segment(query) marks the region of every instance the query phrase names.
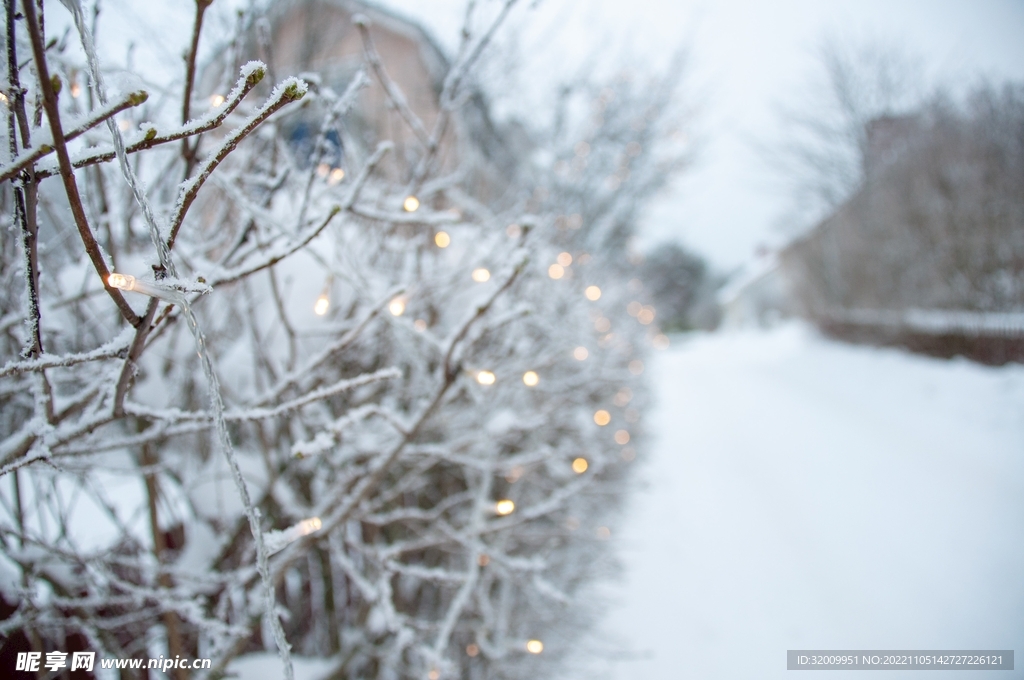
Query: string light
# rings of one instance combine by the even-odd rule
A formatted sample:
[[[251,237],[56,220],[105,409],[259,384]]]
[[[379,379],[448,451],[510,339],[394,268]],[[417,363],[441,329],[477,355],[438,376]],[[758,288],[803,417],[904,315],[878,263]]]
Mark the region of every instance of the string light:
[[[571,265],[573,260],[572,255],[567,252],[561,252],[556,259],[557,263],[563,267],[567,267]]]
[[[476,644],[472,644],[467,645],[466,650],[466,654],[471,657],[476,657],[479,653],[479,648]]]
[[[418,198],[414,196],[410,195],[405,199],[403,203],[403,207],[406,212],[414,212],[420,207],[420,202]]]
[[[644,363],[640,360],[634,360],[629,362],[628,369],[632,375],[639,375],[643,372],[644,368]]]
[[[605,426],[609,424],[611,420],[611,415],[607,410],[601,409],[596,411],[593,417],[595,423],[599,426]]]
[[[575,473],[580,474],[584,473],[588,469],[589,465],[587,460],[582,457],[578,457],[572,461],[572,468]]]
[[[283,531],[274,531],[268,532],[265,536],[265,541],[268,553],[272,554],[281,550],[289,544],[303,537],[318,531],[322,528],[322,520],[318,517],[312,517],[301,521],[289,528]]]
[[[477,561],[479,566],[484,567],[488,565],[490,561],[489,556],[485,553],[481,553],[478,557]]]
[[[481,370],[476,373],[476,379],[479,384],[484,385],[493,385],[496,381],[496,377],[494,373],[490,371],[485,370]]]
[[[518,224],[514,223],[509,225],[506,229],[506,234],[511,238],[518,238],[522,233],[522,227]]]
[[[589,356],[589,352],[586,347],[580,346],[573,349],[573,354],[574,358],[580,361],[586,360]]]
[[[327,177],[330,173],[331,168],[329,164],[325,163],[320,163],[317,167],[317,174],[322,178]]]
[[[334,168],[330,173],[328,181],[329,185],[335,185],[339,183],[344,179],[345,173],[342,168]]]
[[[565,274],[565,270],[563,266],[556,263],[549,266],[548,271],[548,276],[552,279],[557,280],[562,278]]]
[[[513,501],[508,499],[503,499],[496,502],[495,509],[496,514],[502,516],[506,516],[512,513],[515,509],[515,505]]]
[[[658,334],[653,338],[652,343],[655,349],[664,350],[668,348],[670,344],[669,338],[664,334]]]
[[[535,372],[531,370],[524,373],[522,377],[522,380],[525,385],[529,387],[535,387],[539,382],[539,375]]]
[[[636,316],[639,322],[644,325],[648,325],[654,321],[655,317],[655,309],[650,306],[644,306]]]
[[[406,300],[405,296],[398,296],[391,300],[388,306],[389,312],[396,317],[403,315],[406,309]]]
[[[435,234],[434,239],[435,244],[440,248],[445,248],[450,244],[451,240],[449,234],[444,231],[440,231]]]
[[[636,454],[635,450],[631,447],[625,447],[621,453],[621,457],[624,461],[629,462],[635,459]]]
[[[428,680],[439,680],[440,676],[440,671],[437,669],[431,669],[428,674]]]
[[[615,406],[622,407],[629,403],[633,397],[632,391],[627,387],[622,387],[617,393],[614,399]]]
[[[630,435],[628,431],[624,430],[616,430],[614,437],[615,442],[620,445],[626,445],[630,440]]]
[[[602,292],[600,288],[595,285],[591,285],[586,288],[584,292],[588,300],[593,301],[597,301],[601,296]]]
[[[214,108],[219,107],[223,104],[225,100],[224,95],[216,94],[212,96],[211,95],[210,100],[211,104]]]
[[[422,319],[416,319],[413,324],[415,330],[419,332],[424,332],[427,328],[427,322]]]
[[[473,280],[479,283],[487,282],[490,278],[490,273],[488,269],[484,268],[478,268],[473,270],[472,275]]]
[[[131,126],[130,121],[123,119],[119,121],[118,126],[121,131],[127,131]]]
[[[81,93],[81,86],[77,82],[73,82],[70,87],[70,91],[73,98],[78,98]]]
[[[314,305],[314,311],[318,316],[322,316],[326,314],[330,305],[330,301],[326,292],[323,292],[317,299]]]
[[[605,540],[609,539],[611,535],[611,532],[609,528],[605,526],[601,526],[596,529],[596,535],[598,539]]]
[[[603,317],[598,318],[594,323],[595,330],[601,333],[606,333],[610,330],[611,326],[611,321],[605,317],[601,316]]]
[[[113,272],[108,275],[107,282],[110,287],[121,290],[135,292],[176,304],[181,304],[185,301],[184,293],[209,293],[210,287],[203,285],[183,284],[177,281],[170,283],[139,279],[133,276]]]
[[[512,468],[505,476],[506,481],[510,483],[510,484],[515,483],[520,479],[523,473],[523,467],[518,465]]]
[[[2,103],[7,106],[9,100],[5,93],[0,93],[0,103]]]
[[[526,642],[526,648],[529,653],[537,655],[543,652],[544,646],[540,640],[532,639]]]
[[[637,317],[643,309],[643,305],[637,301],[631,301],[627,306],[627,312],[630,316]]]

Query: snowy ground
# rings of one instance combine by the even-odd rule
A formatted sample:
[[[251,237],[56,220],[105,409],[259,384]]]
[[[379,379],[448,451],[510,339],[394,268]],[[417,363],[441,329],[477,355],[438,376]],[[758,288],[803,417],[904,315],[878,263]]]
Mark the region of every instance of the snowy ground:
[[[568,678],[643,680],[785,677],[786,649],[1016,649],[1018,670],[1024,660],[1024,367],[986,368],[961,360],[947,361],[826,341],[800,325],[768,331],[681,338],[650,367],[660,380],[653,424],[657,437],[639,474],[647,483],[614,535],[627,566],[623,582],[610,589],[614,603],[598,632],[581,645]],[[936,677],[932,671],[871,672],[870,679]],[[1024,671],[987,673],[942,672],[938,677],[1024,677]],[[797,678],[836,677],[835,672],[800,672]]]

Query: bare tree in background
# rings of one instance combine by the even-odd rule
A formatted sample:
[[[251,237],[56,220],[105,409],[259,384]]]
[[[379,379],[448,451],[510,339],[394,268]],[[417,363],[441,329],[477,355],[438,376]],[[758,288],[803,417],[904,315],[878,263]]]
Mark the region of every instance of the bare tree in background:
[[[783,134],[780,144],[764,152],[770,164],[789,186],[795,205],[792,229],[800,230],[834,210],[860,187],[865,177],[865,162],[869,155],[868,124],[873,120],[884,117],[897,117],[913,111],[927,96],[921,64],[901,47],[877,39],[860,42],[834,35],[826,35],[816,49],[816,73],[795,106],[787,105],[781,111]]]
[[[254,60],[256,48],[273,50],[274,12],[315,3],[283,3],[242,13],[236,40],[217,51],[230,76],[209,91],[195,64],[208,2],[198,2],[183,82],[121,92],[109,87],[89,34],[93,18],[70,0],[78,35],[48,42],[40,5],[5,1],[6,112],[0,304],[0,529],[1,663],[19,651],[94,650],[102,657],[210,657],[212,670],[171,670],[176,678],[221,676],[239,655],[275,649],[290,679],[291,651],[332,660],[334,678],[531,678],[548,672],[589,622],[590,607],[575,596],[609,564],[607,546],[642,426],[644,349],[657,334],[654,311],[639,321],[626,314],[629,237],[641,203],[686,161],[672,137],[674,84],[623,77],[611,83],[574,83],[564,99],[583,98],[588,115],[564,115],[544,139],[555,155],[539,164],[493,129],[487,141],[505,160],[466,142],[487,111],[472,77],[479,56],[516,2],[509,0],[481,25],[469,7],[461,49],[426,90],[437,94],[430,119],[412,105],[374,45],[374,10],[337,30],[358,30],[363,52],[343,83],[310,74],[303,79]],[[375,101],[397,122],[390,132],[367,118]]]

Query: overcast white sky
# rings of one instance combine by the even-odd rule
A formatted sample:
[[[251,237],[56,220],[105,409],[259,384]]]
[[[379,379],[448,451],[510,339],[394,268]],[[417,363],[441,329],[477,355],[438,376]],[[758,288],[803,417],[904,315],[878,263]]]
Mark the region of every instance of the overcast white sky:
[[[648,245],[673,237],[710,258],[721,269],[731,269],[748,259],[758,244],[778,242],[788,199],[752,147],[750,139],[769,144],[777,137],[777,106],[796,97],[814,69],[812,50],[825,33],[895,42],[922,58],[929,74],[958,87],[980,78],[1024,80],[1024,0],[979,0],[955,2],[932,0],[775,0],[768,2],[737,0],[542,0],[535,10],[524,6],[513,19],[513,26],[527,26],[521,50],[550,52],[552,66],[536,76],[549,77],[598,49],[627,50],[638,61],[656,70],[681,43],[690,45],[692,57],[688,79],[692,93],[700,93],[701,132],[706,144],[700,161],[654,208],[642,226],[643,241]],[[177,69],[187,35],[189,13],[182,14],[183,3],[146,3],[143,7],[129,0],[102,0],[108,18],[116,13],[153,29],[135,48],[138,60],[158,59]],[[446,46],[455,44],[465,0],[387,0],[386,4],[426,24]],[[218,0],[213,6],[223,11],[238,0]],[[495,0],[480,0],[485,8]]]

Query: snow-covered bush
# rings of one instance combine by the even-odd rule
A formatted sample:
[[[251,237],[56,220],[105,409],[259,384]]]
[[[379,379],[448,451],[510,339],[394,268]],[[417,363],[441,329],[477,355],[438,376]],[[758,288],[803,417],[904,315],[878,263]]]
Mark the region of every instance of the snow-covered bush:
[[[232,75],[221,95],[194,86],[219,79],[216,63],[197,76],[196,49],[208,3],[200,2],[183,85],[121,78],[113,88],[90,45],[88,16],[71,0],[76,29],[48,47],[38,7],[6,3],[8,154],[3,167],[3,285],[0,289],[0,476],[0,592],[6,650],[92,649],[103,656],[212,658],[215,677],[242,653],[277,649],[290,676],[290,652],[332,659],[336,677],[537,677],[540,664],[558,659],[588,620],[589,606],[574,599],[583,584],[608,566],[607,547],[639,431],[644,349],[658,329],[627,316],[627,243],[641,202],[680,166],[681,153],[666,141],[671,87],[621,80],[609,87],[583,85],[568,95],[592,102],[595,116],[561,116],[540,162],[495,131],[488,143],[507,154],[500,163],[464,134],[485,111],[471,72],[504,12],[481,31],[468,21],[464,47],[446,68],[429,126],[404,96],[371,41],[372,17],[361,17],[366,59],[340,88],[314,73],[266,84],[268,68],[246,51],[276,18],[253,8],[241,16],[238,36],[220,52]],[[364,119],[374,96],[407,125],[399,148]]]

